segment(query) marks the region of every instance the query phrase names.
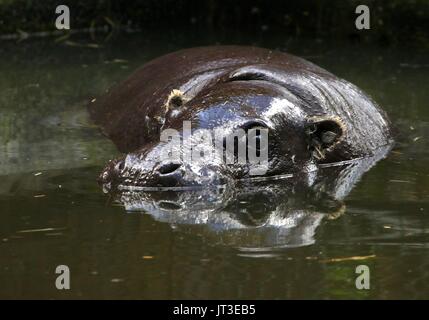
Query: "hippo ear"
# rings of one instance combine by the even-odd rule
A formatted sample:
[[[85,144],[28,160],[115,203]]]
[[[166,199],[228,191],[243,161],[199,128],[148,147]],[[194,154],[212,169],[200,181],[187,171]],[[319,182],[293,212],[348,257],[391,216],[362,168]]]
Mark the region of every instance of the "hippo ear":
[[[317,159],[317,160],[321,160],[325,158],[327,153],[333,149],[340,141],[342,141],[345,135],[346,128],[342,121],[339,117],[331,116],[322,116],[320,117],[314,117],[309,119],[305,129],[306,134],[308,138],[308,147],[313,157]]]
[[[170,93],[166,100],[165,104],[166,112],[170,110],[176,109],[183,106],[188,100],[182,91],[175,89],[173,89]]]

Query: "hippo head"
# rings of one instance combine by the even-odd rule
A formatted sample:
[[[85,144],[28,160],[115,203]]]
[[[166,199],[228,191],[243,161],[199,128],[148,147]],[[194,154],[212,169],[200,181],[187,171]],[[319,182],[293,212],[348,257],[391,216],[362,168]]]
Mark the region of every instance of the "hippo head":
[[[125,186],[152,188],[187,187],[191,188],[227,184],[240,179],[272,176],[297,172],[312,165],[314,161],[325,157],[327,151],[339,142],[344,133],[344,128],[336,117],[323,115],[309,115],[306,102],[275,79],[261,76],[261,73],[245,73],[238,70],[225,77],[218,79],[215,84],[207,87],[196,93],[173,90],[165,98],[165,102],[160,113],[146,116],[146,123],[159,123],[154,139],[136,150],[116,160],[110,162],[100,175],[100,182],[106,187]]]

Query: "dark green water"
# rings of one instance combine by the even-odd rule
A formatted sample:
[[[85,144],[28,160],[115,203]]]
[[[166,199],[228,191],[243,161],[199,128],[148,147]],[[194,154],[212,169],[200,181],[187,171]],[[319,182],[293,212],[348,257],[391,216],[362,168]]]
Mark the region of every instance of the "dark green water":
[[[398,130],[397,144],[388,157],[366,173],[344,200],[345,212],[334,219],[324,218],[311,223],[312,228],[300,245],[275,245],[277,240],[268,239],[263,247],[251,229],[245,234],[232,230],[225,232],[209,225],[162,222],[145,212],[129,212],[122,206],[113,204],[94,181],[106,161],[118,155],[113,145],[88,124],[82,113],[84,102],[130,74],[135,68],[152,58],[183,47],[214,43],[219,39],[196,40],[193,36],[179,38],[159,37],[136,34],[113,39],[96,47],[57,44],[51,39],[0,43],[0,298],[97,298],[180,299],[205,298],[284,299],[307,298],[429,298],[429,145],[428,70],[427,51],[308,41],[287,41],[282,38],[230,39],[221,43],[239,42],[280,49],[302,56],[359,86],[373,97],[387,112]],[[55,268],[59,265],[68,265],[71,273],[71,290],[61,291],[55,288]],[[370,269],[371,290],[357,290],[355,286],[355,267],[365,263]],[[257,208],[267,201],[255,199],[242,205]],[[92,40],[74,40],[82,44]]]

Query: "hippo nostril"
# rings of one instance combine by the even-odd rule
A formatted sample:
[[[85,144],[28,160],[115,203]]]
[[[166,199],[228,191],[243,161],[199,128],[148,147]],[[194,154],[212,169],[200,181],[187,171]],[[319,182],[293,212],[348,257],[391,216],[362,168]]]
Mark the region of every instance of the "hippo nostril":
[[[114,161],[113,170],[118,173],[123,171],[123,170],[125,166],[125,162],[124,160],[120,160],[115,163]]]
[[[169,162],[171,163],[166,163],[161,165],[158,169],[158,172],[163,175],[169,174],[172,173],[181,167],[181,164],[179,163]]]

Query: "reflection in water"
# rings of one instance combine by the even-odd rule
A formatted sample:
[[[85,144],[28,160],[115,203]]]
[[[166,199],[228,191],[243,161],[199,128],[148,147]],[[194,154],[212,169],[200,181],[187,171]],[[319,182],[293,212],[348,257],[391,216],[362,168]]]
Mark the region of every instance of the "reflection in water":
[[[167,222],[182,231],[193,232],[192,225],[200,225],[199,232],[215,243],[242,248],[254,249],[259,255],[262,249],[269,250],[282,247],[298,247],[313,244],[316,230],[323,218],[333,219],[345,212],[345,206],[342,201],[350,192],[361,176],[390,151],[391,146],[386,146],[374,156],[341,163],[326,165],[322,169],[283,179],[272,181],[241,181],[240,185],[236,186],[190,191],[121,191],[114,196],[117,202],[122,203],[127,211],[142,211],[148,213],[158,221]]]
[[[365,46],[348,46],[343,43],[297,40],[266,33],[257,41],[253,35],[249,38],[238,32],[234,40],[229,33],[222,39],[190,32],[185,36],[150,34],[125,36],[105,43],[97,49],[71,47],[45,40],[2,43],[0,47],[0,152],[0,298],[79,298],[270,299],[323,298],[427,298],[429,294],[429,168],[429,118],[427,80],[427,67],[409,68],[404,65],[426,65],[427,52]],[[379,103],[398,127],[397,143],[386,159],[367,171],[377,159],[362,160],[275,182],[243,182],[237,188],[208,192],[132,193],[129,189],[116,198],[122,206],[108,204],[95,180],[107,160],[119,156],[113,145],[85,122],[83,101],[99,95],[116,81],[126,78],[130,72],[150,59],[180,48],[217,43],[249,44],[280,49],[305,57],[359,86]],[[63,293],[55,289],[55,267],[60,264],[69,264],[72,274],[72,290]],[[357,292],[354,282],[356,264],[367,264],[371,269],[371,290]],[[348,259],[355,256],[375,258],[356,261]],[[146,212],[126,214],[122,204],[129,210]]]

